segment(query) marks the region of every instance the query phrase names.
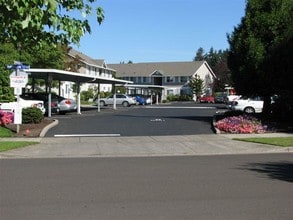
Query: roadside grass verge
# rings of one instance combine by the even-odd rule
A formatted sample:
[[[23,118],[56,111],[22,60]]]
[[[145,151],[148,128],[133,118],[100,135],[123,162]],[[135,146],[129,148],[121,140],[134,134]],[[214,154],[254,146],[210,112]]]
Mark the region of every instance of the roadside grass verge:
[[[273,145],[277,146],[286,147],[293,147],[293,137],[269,137],[265,138],[234,138],[234,140],[250,142],[257,143]]]
[[[31,145],[36,144],[39,142],[25,141],[0,141],[0,152],[11,150],[13,149],[25,147]],[[13,136],[13,132],[10,130],[6,128],[0,126],[0,137],[11,137]]]
[[[0,127],[0,137],[12,137],[13,136],[13,132],[10,130],[1,126]]]
[[[0,152],[2,152],[14,149],[25,147],[31,145],[38,144],[38,142],[24,141],[0,141]]]

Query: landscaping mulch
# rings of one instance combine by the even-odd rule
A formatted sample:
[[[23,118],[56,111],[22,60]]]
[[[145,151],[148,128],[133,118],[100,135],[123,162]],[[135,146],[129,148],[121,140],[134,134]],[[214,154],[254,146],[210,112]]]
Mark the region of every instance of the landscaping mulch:
[[[20,124],[19,127],[19,133],[17,133],[17,125],[13,124],[6,125],[6,127],[14,132],[14,137],[39,137],[43,129],[48,125],[54,122],[54,120],[45,118],[46,119],[43,119],[41,123],[35,124]]]

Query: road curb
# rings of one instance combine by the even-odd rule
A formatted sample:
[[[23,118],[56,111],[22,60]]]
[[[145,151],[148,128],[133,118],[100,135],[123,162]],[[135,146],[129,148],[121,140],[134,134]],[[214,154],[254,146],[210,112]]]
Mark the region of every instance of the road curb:
[[[54,119],[53,122],[48,125],[42,129],[41,133],[40,133],[39,137],[44,137],[48,131],[50,129],[54,127],[59,124],[59,121],[56,119]]]

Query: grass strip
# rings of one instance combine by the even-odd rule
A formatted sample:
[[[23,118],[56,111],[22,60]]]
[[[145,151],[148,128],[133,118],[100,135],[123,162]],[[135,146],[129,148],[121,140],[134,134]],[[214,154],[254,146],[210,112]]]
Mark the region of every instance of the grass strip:
[[[24,141],[0,141],[0,152],[6,151],[19,148],[25,147],[31,145],[37,144],[40,142]]]
[[[4,127],[0,126],[0,137],[12,137],[13,136],[13,132],[10,130]]]
[[[277,146],[286,147],[293,147],[293,137],[268,137],[264,138],[260,137],[262,138],[234,138],[234,140],[250,142],[257,143],[273,145]]]

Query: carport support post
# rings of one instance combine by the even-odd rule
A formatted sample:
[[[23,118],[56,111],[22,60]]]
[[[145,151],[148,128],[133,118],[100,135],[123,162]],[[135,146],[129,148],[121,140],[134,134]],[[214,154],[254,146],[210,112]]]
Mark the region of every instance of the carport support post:
[[[98,112],[100,112],[100,83],[98,83],[98,98],[97,96],[98,104]]]
[[[114,89],[113,102],[113,109],[116,110],[117,109],[116,104],[116,88],[114,83],[113,85]]]
[[[51,92],[52,80],[52,76],[50,73],[48,76],[48,90],[49,88],[48,95],[48,116],[50,119],[51,115]]]
[[[77,114],[81,114],[80,99],[80,82],[78,82],[76,83],[77,87]]]

